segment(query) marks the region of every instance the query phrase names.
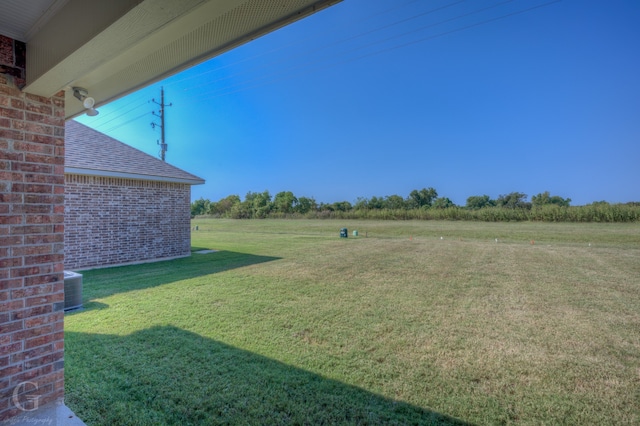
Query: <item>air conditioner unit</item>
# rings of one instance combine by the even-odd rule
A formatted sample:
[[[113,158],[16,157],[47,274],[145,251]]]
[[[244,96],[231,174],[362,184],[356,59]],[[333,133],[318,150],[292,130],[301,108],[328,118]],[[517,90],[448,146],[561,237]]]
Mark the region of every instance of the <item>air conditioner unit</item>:
[[[64,271],[64,290],[65,294],[64,311],[67,311],[80,308],[82,307],[82,275],[78,273],[70,271]]]

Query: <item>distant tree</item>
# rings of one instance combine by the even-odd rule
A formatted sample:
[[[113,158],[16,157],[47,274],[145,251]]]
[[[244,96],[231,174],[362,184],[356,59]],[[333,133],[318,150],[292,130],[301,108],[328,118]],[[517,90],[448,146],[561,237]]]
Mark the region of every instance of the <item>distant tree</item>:
[[[373,196],[368,202],[368,208],[373,209],[383,209],[385,204],[385,201],[383,197],[379,197]]]
[[[449,198],[445,197],[436,198],[432,205],[433,208],[438,208],[442,209],[451,207],[455,207],[455,205]]]
[[[193,202],[190,207],[191,212],[191,216],[194,217],[199,215],[203,215],[208,213],[210,205],[210,200],[201,197],[201,198]]]
[[[297,204],[293,210],[298,213],[305,214],[309,212],[317,210],[318,208],[317,202],[314,198],[300,197]]]
[[[210,203],[208,214],[222,216],[226,215],[230,213],[233,207],[241,202],[239,195],[230,195],[216,202]]]
[[[339,202],[336,202],[332,204],[333,209],[331,210],[335,211],[339,211],[346,212],[352,210],[353,207],[351,203],[347,201],[343,201]]]
[[[276,211],[283,213],[292,213],[295,207],[298,203],[298,200],[291,191],[284,191],[276,194],[273,201],[273,206]]]
[[[362,197],[358,197],[354,206],[354,210],[365,210],[369,209],[369,200],[366,198]]]
[[[246,194],[244,203],[246,203],[246,205],[251,212],[251,217],[256,218],[264,218],[268,215],[271,210],[272,206],[271,201],[271,196],[268,190],[261,193],[251,192],[251,191]]]
[[[321,202],[318,207],[319,210],[322,211],[334,211],[335,209],[333,204],[329,204],[327,203]]]
[[[555,205],[569,207],[571,200],[569,197],[565,199],[559,196],[551,196],[548,190],[543,193],[540,193],[536,195],[532,196],[531,201],[532,205],[536,207],[550,204]]]
[[[472,210],[477,210],[486,207],[495,206],[495,200],[491,200],[488,195],[483,195],[481,196],[471,196],[467,198],[465,207]]]
[[[387,196],[384,200],[384,208],[394,210],[405,209],[407,205],[403,197],[402,197],[398,195],[390,195],[392,196]]]
[[[432,204],[434,199],[436,199],[438,195],[436,190],[431,187],[429,188],[424,188],[420,190],[413,190],[409,195],[408,199],[408,203],[411,208],[417,208],[430,207]]]
[[[234,219],[251,219],[253,216],[253,208],[249,203],[245,201],[245,202],[238,203],[234,205],[229,213],[229,216]]]
[[[530,203],[526,202],[527,195],[523,193],[515,192],[503,195],[500,195],[496,201],[496,205],[500,207],[515,209],[516,208],[529,208],[531,207]]]

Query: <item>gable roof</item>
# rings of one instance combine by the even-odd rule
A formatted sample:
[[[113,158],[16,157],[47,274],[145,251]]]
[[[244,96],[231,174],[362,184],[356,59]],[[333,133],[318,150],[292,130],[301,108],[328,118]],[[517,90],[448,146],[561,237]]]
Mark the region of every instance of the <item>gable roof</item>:
[[[67,120],[65,128],[65,173],[98,176],[115,177],[167,182],[184,183],[192,185],[203,184],[204,180],[119,141],[73,120]]]

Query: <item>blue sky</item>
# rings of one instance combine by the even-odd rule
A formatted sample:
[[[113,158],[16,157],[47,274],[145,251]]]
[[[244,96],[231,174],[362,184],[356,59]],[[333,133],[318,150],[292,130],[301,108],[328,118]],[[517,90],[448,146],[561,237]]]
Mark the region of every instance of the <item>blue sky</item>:
[[[234,193],[243,198],[248,191],[291,191],[297,196],[313,197],[319,202],[354,201],[359,197],[398,195],[405,197],[414,189],[431,187],[461,206],[469,196],[486,194],[494,198],[517,190],[531,196],[545,191],[571,199],[574,206],[601,200],[612,202],[640,201],[640,1],[634,0],[501,0],[348,0],[103,107],[97,117],[79,116],[78,121],[157,157],[159,130],[150,127],[160,94],[160,85],[165,87],[166,102],[174,104],[166,110],[167,162],[206,179],[206,184],[192,187],[192,200],[202,197],[215,201]]]

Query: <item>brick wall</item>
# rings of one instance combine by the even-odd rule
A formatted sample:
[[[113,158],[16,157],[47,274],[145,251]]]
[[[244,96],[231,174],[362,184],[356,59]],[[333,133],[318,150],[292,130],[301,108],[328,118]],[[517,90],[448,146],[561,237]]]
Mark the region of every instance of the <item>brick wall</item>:
[[[26,43],[1,35],[0,36],[0,73],[12,77],[13,84],[19,88],[23,87],[25,83],[26,67]]]
[[[61,401],[64,394],[63,343],[63,318],[64,296],[63,272],[64,264],[64,97],[62,92],[48,99],[22,92],[18,89],[19,77],[0,71],[0,422],[53,401]],[[13,40],[4,37],[0,39],[0,61],[13,63],[0,66],[15,65],[15,59],[5,57],[10,50],[6,45]]]
[[[106,177],[66,174],[65,182],[65,269],[70,270],[188,256],[190,252],[190,185],[184,184]]]

